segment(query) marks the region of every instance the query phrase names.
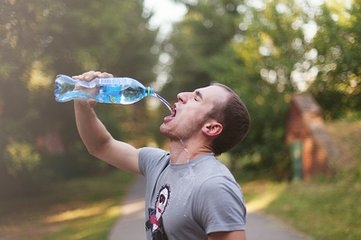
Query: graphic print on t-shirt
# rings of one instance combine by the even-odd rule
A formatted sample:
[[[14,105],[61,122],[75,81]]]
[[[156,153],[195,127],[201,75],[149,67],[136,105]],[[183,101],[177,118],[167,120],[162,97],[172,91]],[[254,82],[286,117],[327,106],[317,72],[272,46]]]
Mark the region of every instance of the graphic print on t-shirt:
[[[170,189],[168,185],[166,185],[161,187],[157,196],[155,203],[155,208],[149,208],[148,210],[149,218],[147,222],[146,223],[146,228],[147,230],[151,230],[152,234],[152,239],[155,240],[166,240],[168,239],[164,231],[164,228],[162,222],[162,216],[164,213],[166,209],[169,200],[170,194]]]

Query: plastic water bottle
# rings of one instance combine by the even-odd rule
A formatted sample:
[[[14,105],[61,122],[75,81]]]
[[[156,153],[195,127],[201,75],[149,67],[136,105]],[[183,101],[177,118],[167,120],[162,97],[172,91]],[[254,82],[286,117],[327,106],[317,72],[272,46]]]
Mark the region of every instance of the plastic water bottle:
[[[77,99],[93,99],[100,103],[110,103],[127,105],[135,103],[148,96],[157,97],[172,113],[172,109],[169,103],[163,98],[154,92],[153,88],[143,86],[141,83],[134,79],[126,77],[102,78],[96,78],[89,82],[77,80],[65,75],[57,75],[55,82],[55,91],[54,93],[56,101],[61,102],[65,102]]]

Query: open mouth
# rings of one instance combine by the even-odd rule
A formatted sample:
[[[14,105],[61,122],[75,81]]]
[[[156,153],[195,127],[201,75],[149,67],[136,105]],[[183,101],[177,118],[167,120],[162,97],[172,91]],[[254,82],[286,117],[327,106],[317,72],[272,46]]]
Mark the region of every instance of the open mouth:
[[[173,117],[177,116],[176,115],[176,110],[177,112],[176,106],[174,103],[173,107],[172,112],[170,116]]]
[[[174,119],[177,113],[177,109],[175,103],[173,106],[172,113],[164,118],[164,123],[167,123]]]

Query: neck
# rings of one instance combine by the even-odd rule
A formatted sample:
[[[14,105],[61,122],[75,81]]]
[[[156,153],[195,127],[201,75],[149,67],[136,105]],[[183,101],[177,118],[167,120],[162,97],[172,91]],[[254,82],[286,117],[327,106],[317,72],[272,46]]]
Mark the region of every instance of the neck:
[[[212,151],[209,147],[205,146],[200,146],[196,144],[192,144],[182,140],[183,139],[180,139],[176,141],[172,141],[170,144],[170,162],[173,164],[184,164],[189,162],[201,155],[207,153],[212,153]]]

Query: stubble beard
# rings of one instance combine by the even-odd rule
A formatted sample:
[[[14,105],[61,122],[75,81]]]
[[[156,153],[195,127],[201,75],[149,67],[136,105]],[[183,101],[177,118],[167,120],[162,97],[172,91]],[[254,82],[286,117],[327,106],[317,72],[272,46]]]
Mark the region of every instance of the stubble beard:
[[[202,121],[198,123],[194,121],[192,121],[192,122],[176,128],[167,128],[167,124],[162,123],[160,127],[160,133],[167,137],[170,140],[181,141],[185,141],[190,138],[192,137],[192,136],[195,132],[200,130],[205,121]]]

